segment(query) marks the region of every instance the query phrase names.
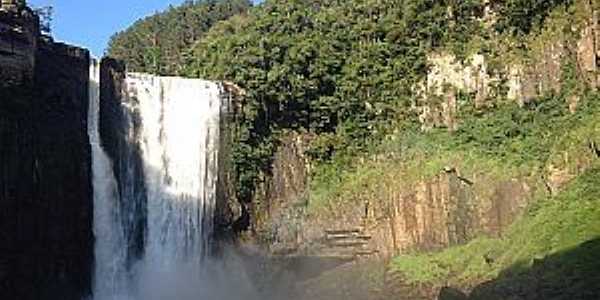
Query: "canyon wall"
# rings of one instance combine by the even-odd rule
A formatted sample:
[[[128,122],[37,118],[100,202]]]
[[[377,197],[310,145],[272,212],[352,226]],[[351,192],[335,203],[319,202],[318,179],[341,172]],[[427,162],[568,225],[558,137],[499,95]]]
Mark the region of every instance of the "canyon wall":
[[[331,203],[326,209],[315,212],[307,209],[310,201],[308,187],[309,166],[303,152],[307,146],[307,136],[293,134],[283,139],[283,144],[275,155],[272,178],[266,182],[259,191],[260,199],[254,209],[253,229],[274,254],[313,255],[318,256],[355,258],[372,256],[387,258],[401,253],[419,250],[432,250],[463,244],[480,235],[499,236],[523,211],[531,201],[541,183],[534,177],[521,176],[508,177],[491,174],[485,168],[473,173],[462,173],[460,167],[448,167],[431,177],[424,177],[417,180],[399,177],[380,185],[378,191],[371,191],[378,196],[338,203]]]
[[[274,157],[270,172],[259,186],[253,206],[252,230],[274,253],[356,257],[371,256],[388,257],[417,250],[433,250],[466,243],[479,235],[500,236],[534,199],[537,193],[555,194],[569,181],[586,170],[597,157],[589,148],[597,149],[595,141],[587,141],[585,136],[576,137],[561,149],[552,149],[552,156],[544,169],[502,174],[484,165],[477,165],[469,171],[459,164],[442,167],[434,174],[415,179],[411,174],[399,175],[389,180],[390,174],[381,174],[381,180],[386,184],[365,184],[364,189],[373,189],[335,204],[331,204],[317,213],[310,210],[310,162],[304,151],[309,148],[310,136],[295,133],[282,136],[280,146]],[[565,98],[571,112],[575,113],[585,92],[597,89],[600,40],[598,36],[598,7],[595,1],[578,1],[568,9],[556,9],[548,18],[548,24],[519,41],[525,45],[518,46],[512,38],[491,33],[492,38],[480,46],[491,51],[475,51],[462,60],[442,49],[428,54],[429,69],[422,82],[414,88],[415,95],[412,109],[418,115],[423,132],[442,127],[454,132],[462,126],[461,110],[485,112],[511,102],[516,103],[522,107],[537,98],[568,92]],[[491,11],[485,22],[494,23],[494,15]]]
[[[419,115],[423,130],[442,127],[454,131],[460,124],[458,113],[464,105],[472,105],[479,110],[499,105],[497,98],[516,102],[522,106],[540,96],[560,93],[568,79],[578,80],[579,84],[576,88],[570,87],[569,105],[572,112],[576,109],[585,88],[597,89],[600,84],[598,72],[598,63],[600,59],[600,43],[598,25],[598,5],[595,1],[581,0],[574,3],[568,12],[555,11],[550,17],[552,25],[543,27],[539,31],[523,40],[515,40],[492,33],[489,41],[479,42],[471,42],[473,47],[492,48],[494,51],[484,51],[472,53],[461,59],[448,51],[441,50],[428,55],[429,70],[426,77],[415,89],[417,96],[412,106]],[[569,28],[569,31],[563,31],[559,28]]]
[[[79,300],[90,292],[93,258],[91,156],[87,132],[89,54],[86,50],[52,42],[39,34],[37,20],[29,9],[16,12],[0,11],[0,295],[1,299],[68,299]]]
[[[39,36],[39,20],[30,9],[26,9],[19,11],[10,11],[0,8],[0,64],[3,68],[0,68],[0,87],[7,88],[11,86],[18,85],[24,81],[32,80],[34,71],[36,50]]]

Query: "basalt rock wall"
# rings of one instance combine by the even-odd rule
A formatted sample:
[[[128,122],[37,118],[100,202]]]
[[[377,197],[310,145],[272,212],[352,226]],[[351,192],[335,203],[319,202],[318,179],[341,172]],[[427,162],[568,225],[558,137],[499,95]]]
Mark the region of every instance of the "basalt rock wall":
[[[90,293],[93,256],[91,158],[91,153],[87,131],[89,65],[90,59],[87,50],[56,43],[40,37],[38,32],[31,36],[14,37],[12,33],[24,31],[17,31],[1,36],[2,42],[0,46],[19,45],[13,52],[0,52],[0,67],[3,83],[0,87],[0,299],[52,299],[79,300]],[[3,30],[14,30],[13,23],[2,23]],[[37,20],[13,14],[22,22]],[[20,24],[24,28],[37,28],[36,24]]]
[[[261,187],[253,212],[253,230],[272,253],[286,255],[303,255],[352,258],[371,257],[388,258],[398,254],[414,251],[433,250],[466,243],[480,235],[501,236],[504,231],[524,210],[532,200],[540,184],[534,177],[503,177],[484,169],[471,173],[464,172],[460,166],[447,168],[432,176],[411,180],[399,176],[388,183],[384,178],[375,191],[370,191],[377,196],[346,200],[339,202],[331,202],[326,210],[316,211],[309,209],[311,200],[308,188],[310,165],[304,154],[309,140],[307,136],[293,134],[282,139],[282,143],[275,155],[273,166],[273,174]]]

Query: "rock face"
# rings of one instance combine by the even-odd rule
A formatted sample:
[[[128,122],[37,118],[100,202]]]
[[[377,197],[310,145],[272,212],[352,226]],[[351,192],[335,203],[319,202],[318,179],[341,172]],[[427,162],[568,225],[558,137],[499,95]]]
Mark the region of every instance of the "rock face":
[[[269,242],[272,252],[279,253],[284,253],[297,250],[302,242],[302,227],[303,214],[300,208],[304,206],[308,198],[307,192],[309,171],[307,165],[307,157],[303,154],[308,145],[309,137],[297,134],[290,134],[282,139],[281,146],[274,156],[272,172],[272,177],[261,186],[258,193],[260,200],[254,201],[252,209],[253,230]]]
[[[235,106],[240,103],[245,91],[234,84],[229,82],[222,82],[222,102],[220,122],[220,139],[219,144],[218,171],[217,197],[214,220],[214,234],[215,240],[229,240],[235,228],[233,228],[237,220],[241,220],[248,212],[235,197],[235,189],[231,161],[231,144],[232,146],[235,127],[235,119],[239,108]]]
[[[272,176],[261,189],[261,197],[254,209],[253,228],[260,238],[269,245],[271,252],[278,254],[292,254],[345,257],[352,258],[370,256],[385,258],[408,251],[441,249],[448,246],[463,244],[482,234],[498,236],[519,216],[532,199],[535,191],[536,181],[530,178],[502,178],[482,171],[475,174],[462,174],[458,168],[449,167],[432,177],[410,182],[398,177],[396,183],[387,190],[376,191],[380,198],[376,201],[365,200],[359,203],[351,203],[329,208],[326,215],[308,214],[305,209],[309,201],[308,186],[309,166],[304,154],[308,138],[294,133],[282,139],[282,144],[275,156]]]
[[[89,55],[86,50],[37,39],[37,31],[34,41],[26,30],[22,39],[0,36],[0,48],[8,44],[18,45],[15,52],[8,53],[0,50],[0,67],[3,85],[0,86],[0,299],[68,299],[79,300],[90,292],[91,272],[93,261],[91,154],[87,130]],[[26,28],[37,28],[35,24],[26,24],[35,18],[22,18],[17,21]],[[14,23],[4,23],[0,13],[0,29],[15,30]]]
[[[423,130],[429,130],[435,127],[446,127],[451,131],[456,130],[458,125],[456,120],[458,109],[457,95],[458,91],[474,95],[474,105],[478,108],[483,107],[488,96],[491,83],[494,81],[488,74],[485,56],[477,54],[472,56],[463,64],[459,63],[454,55],[442,53],[429,54],[428,60],[431,66],[425,81],[420,86],[417,90],[418,92],[417,100],[415,104],[419,111],[419,118],[421,122]]]
[[[404,193],[394,195],[387,207],[373,206],[372,215],[368,216],[368,231],[373,236],[372,246],[382,253],[392,255],[416,249],[421,250],[433,250],[466,243],[478,235],[500,236],[505,228],[509,226],[527,205],[532,197],[532,189],[526,180],[517,178],[498,180],[490,176],[480,175],[474,178],[466,179],[453,172],[438,175],[431,179],[419,182],[412,188],[408,187]]]
[[[15,7],[15,10],[8,10],[0,9],[0,66],[0,88],[7,88],[10,86],[16,85],[25,80],[32,80],[35,66],[35,54],[37,47],[37,41],[39,37],[39,20],[28,8],[18,12]],[[3,3],[2,9],[5,4]]]
[[[470,99],[475,109],[483,109],[487,106],[493,106],[498,97],[516,102],[522,106],[539,96],[551,93],[559,93],[565,83],[565,77],[573,76],[582,90],[586,88],[597,89],[600,84],[598,72],[598,61],[600,61],[600,46],[598,16],[599,7],[597,1],[579,0],[573,6],[573,10],[569,15],[556,18],[555,22],[562,26],[548,26],[535,36],[521,42],[527,43],[526,53],[521,53],[509,41],[495,49],[502,54],[487,54],[473,53],[462,62],[453,54],[446,52],[439,52],[428,55],[429,70],[425,79],[415,89],[417,96],[414,104],[424,131],[434,128],[448,128],[451,132],[457,129],[459,121],[457,117],[461,107],[467,104],[463,99],[457,99],[459,94]],[[571,111],[575,112],[581,95],[576,94],[570,95],[569,104]],[[573,74],[565,74],[565,69],[573,66]],[[555,28],[570,27],[570,32],[563,32]]]

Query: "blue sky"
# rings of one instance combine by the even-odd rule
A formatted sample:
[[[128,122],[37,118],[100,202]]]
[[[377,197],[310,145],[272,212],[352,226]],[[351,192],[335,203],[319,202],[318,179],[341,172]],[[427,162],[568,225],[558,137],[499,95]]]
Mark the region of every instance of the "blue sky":
[[[54,10],[52,26],[53,35],[56,40],[88,48],[94,56],[100,57],[103,53],[110,36],[114,33],[124,29],[140,18],[165,9],[170,5],[180,4],[185,0],[27,0],[28,4],[33,7],[52,6]]]

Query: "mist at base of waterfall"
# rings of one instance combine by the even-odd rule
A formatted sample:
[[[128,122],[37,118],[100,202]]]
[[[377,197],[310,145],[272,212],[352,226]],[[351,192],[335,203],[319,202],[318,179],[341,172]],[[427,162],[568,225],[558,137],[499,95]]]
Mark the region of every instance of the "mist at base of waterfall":
[[[228,250],[228,254],[218,259],[206,259],[201,266],[185,263],[175,264],[163,269],[149,268],[147,264],[141,262],[132,267],[130,275],[133,280],[127,280],[130,285],[124,290],[126,294],[95,295],[87,300],[214,300],[253,300],[266,299],[264,294],[260,293],[255,281],[246,271],[248,265],[243,263],[240,257]],[[257,266],[254,271],[259,271]]]
[[[90,99],[88,131],[92,148],[94,200],[95,268],[91,300],[279,300],[303,299],[303,282],[325,270],[340,264],[338,260],[306,257],[273,257],[255,249],[244,249],[238,245],[223,245],[219,251],[210,251],[213,245],[213,226],[218,180],[221,115],[227,106],[221,85],[210,81],[172,77],[161,77],[145,74],[128,74],[124,82],[123,99],[108,113],[122,113],[127,124],[118,124],[123,139],[118,157],[110,157],[105,151],[99,128],[102,110],[100,90],[100,67],[96,61],[90,65]]]
[[[191,300],[205,299],[238,300],[245,299],[252,300],[256,300],[260,299],[258,292],[250,280],[240,268],[236,271],[226,267],[226,263],[222,261],[216,261],[214,262],[207,262],[203,265],[201,270],[192,266],[186,265],[174,266],[175,268],[167,270],[145,270],[142,264],[136,271],[139,272],[137,276],[139,282],[133,299],[138,300],[163,300],[168,299]]]
[[[366,268],[360,263],[334,258],[272,256],[254,248],[249,251],[243,247],[233,245],[223,248],[217,257],[208,258],[199,266],[192,264],[178,264],[166,269],[147,268],[142,262],[132,268],[131,277],[136,279],[129,282],[128,294],[122,295],[114,294],[104,297],[96,295],[92,300],[258,300],[366,300],[365,295],[370,293],[364,285],[346,277],[351,272],[355,276],[362,276]],[[320,294],[315,299],[315,293]],[[332,283],[331,277],[336,278]]]

